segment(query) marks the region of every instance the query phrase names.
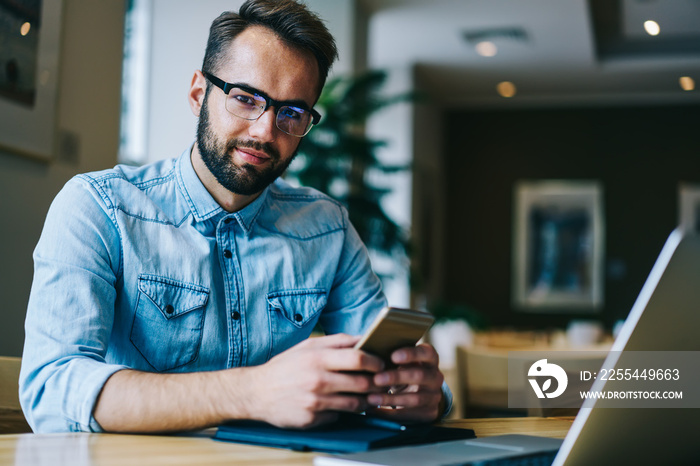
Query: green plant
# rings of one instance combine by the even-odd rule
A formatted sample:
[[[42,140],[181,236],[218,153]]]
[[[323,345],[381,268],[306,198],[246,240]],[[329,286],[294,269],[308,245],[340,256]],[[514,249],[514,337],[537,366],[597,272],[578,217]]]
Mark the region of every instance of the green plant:
[[[314,187],[343,203],[348,209],[350,220],[369,249],[395,258],[400,257],[407,258],[409,245],[407,232],[386,214],[381,204],[382,198],[391,192],[391,188],[377,185],[370,181],[370,174],[376,172],[387,174],[400,172],[411,168],[406,165],[390,165],[382,163],[377,157],[377,151],[389,143],[385,140],[379,140],[368,137],[365,132],[365,125],[369,117],[388,106],[413,99],[412,92],[389,96],[382,95],[380,91],[387,78],[386,72],[376,70],[354,77],[339,77],[328,82],[317,104],[323,116],[321,122],[302,141],[297,159],[290,169],[290,174],[298,179],[302,185]]]

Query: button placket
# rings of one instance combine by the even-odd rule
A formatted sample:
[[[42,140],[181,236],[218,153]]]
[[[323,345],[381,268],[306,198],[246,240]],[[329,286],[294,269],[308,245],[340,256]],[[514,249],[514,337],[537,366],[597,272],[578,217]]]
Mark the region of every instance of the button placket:
[[[231,250],[232,249],[226,248],[224,249],[223,250],[223,254],[224,258],[229,259],[230,259],[234,256]],[[232,217],[228,217],[223,220],[223,224],[226,225],[230,225],[232,221]]]
[[[240,364],[243,356],[243,345],[241,332],[241,328],[243,324],[243,317],[237,309],[240,304],[238,296],[240,292],[236,276],[236,271],[238,270],[237,263],[234,256],[236,223],[233,217],[226,217],[219,225],[217,237],[217,242],[221,252],[221,268],[226,286],[226,308],[228,312],[229,344],[230,351],[229,356],[229,367],[234,367]]]

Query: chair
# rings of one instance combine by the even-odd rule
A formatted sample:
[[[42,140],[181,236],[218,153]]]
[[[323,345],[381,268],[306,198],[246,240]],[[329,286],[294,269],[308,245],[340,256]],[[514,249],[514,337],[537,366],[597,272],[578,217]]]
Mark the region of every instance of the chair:
[[[21,359],[16,357],[0,357],[0,434],[31,432],[31,429],[27,423],[22,413],[19,401],[18,386]]]
[[[490,417],[495,415],[501,417],[527,414],[524,410],[508,409],[508,349],[481,346],[465,347],[459,346],[457,350],[456,361],[457,373],[455,389],[462,401],[463,417]]]
[[[507,347],[507,345],[496,347],[476,345],[471,347],[458,347],[456,360],[457,372],[455,389],[462,401],[464,417],[519,416],[562,416],[576,415],[578,408],[556,408],[545,400],[539,407],[527,408],[508,408],[508,389],[517,391],[530,390],[527,380],[527,368],[523,359],[521,368],[515,372],[522,372],[523,376],[512,381],[509,387],[509,364],[508,355],[509,351],[545,351],[553,357],[563,358],[561,362],[566,361],[566,367],[574,372],[569,377],[571,389],[576,387],[575,381],[579,370],[587,370],[596,371],[600,368],[609,348],[598,347],[588,348],[584,351],[577,351],[570,348],[557,348],[536,343],[519,347]],[[565,397],[557,399],[555,406],[562,406],[576,404],[573,399],[569,400]],[[513,362],[517,368],[519,363],[516,358]],[[566,393],[578,393],[575,389]],[[557,350],[565,352],[552,352]]]

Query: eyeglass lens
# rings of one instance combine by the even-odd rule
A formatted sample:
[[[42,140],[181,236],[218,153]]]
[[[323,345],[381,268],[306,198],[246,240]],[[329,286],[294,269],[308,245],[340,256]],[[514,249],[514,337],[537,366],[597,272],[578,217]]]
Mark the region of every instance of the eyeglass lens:
[[[266,102],[264,98],[258,95],[252,94],[239,88],[233,88],[229,93],[226,102],[226,109],[234,115],[249,120],[254,120],[261,116],[265,110]],[[312,121],[312,117],[311,113],[301,108],[289,106],[282,106],[276,110],[276,125],[282,131],[288,134],[296,136],[304,136],[310,128]]]

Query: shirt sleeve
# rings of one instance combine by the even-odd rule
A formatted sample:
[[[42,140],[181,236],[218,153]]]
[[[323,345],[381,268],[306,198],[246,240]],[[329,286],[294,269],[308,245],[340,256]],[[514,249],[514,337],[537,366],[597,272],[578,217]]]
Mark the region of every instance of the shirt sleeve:
[[[25,338],[19,391],[22,408],[31,427],[36,432],[102,431],[92,414],[95,403],[106,380],[123,366],[107,364],[105,358],[113,325],[116,285],[121,265],[121,248],[118,229],[111,215],[111,207],[107,197],[85,178],[77,177],[67,183],[51,205],[40,239],[34,252],[34,276],[29,300],[25,325]]]
[[[446,418],[451,412],[453,408],[453,395],[446,381],[444,380],[441,388],[445,401],[445,406],[444,410],[440,415],[441,418]]]
[[[320,320],[321,325],[327,334],[344,333],[355,335],[362,334],[369,326],[378,312],[388,304],[379,279],[373,271],[367,249],[349,220],[346,209],[341,208],[344,222],[346,226],[344,241],[341,254],[326,306]]]

